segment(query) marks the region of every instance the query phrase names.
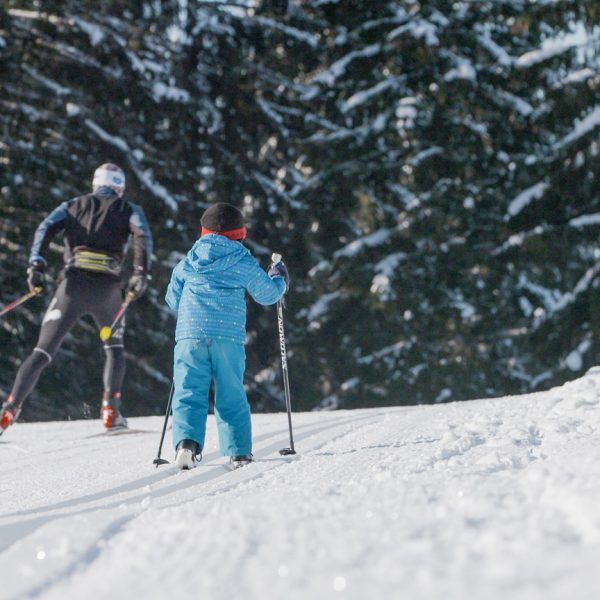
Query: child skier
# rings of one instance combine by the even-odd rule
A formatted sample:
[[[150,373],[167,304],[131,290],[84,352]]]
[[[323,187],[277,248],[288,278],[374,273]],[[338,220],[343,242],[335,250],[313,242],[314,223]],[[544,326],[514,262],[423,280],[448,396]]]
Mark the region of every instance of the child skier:
[[[275,304],[283,295],[289,283],[289,275],[284,264],[271,265],[267,274],[241,242],[247,235],[241,211],[229,204],[217,203],[206,210],[201,219],[201,236],[174,269],[166,296],[167,305],[178,312],[174,354],[173,437],[177,466],[181,469],[192,469],[200,459],[204,444],[209,392],[212,379],[215,385],[215,412],[221,453],[229,458],[233,467],[242,466],[252,461],[252,439],[250,409],[244,388],[246,317],[245,290],[249,292],[253,299],[263,305]]]

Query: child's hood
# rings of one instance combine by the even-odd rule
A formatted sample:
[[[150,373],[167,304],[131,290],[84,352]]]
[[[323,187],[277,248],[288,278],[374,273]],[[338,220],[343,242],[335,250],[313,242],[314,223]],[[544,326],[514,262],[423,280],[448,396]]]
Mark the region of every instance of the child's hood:
[[[248,252],[246,248],[239,242],[231,240],[221,235],[215,234],[207,234],[198,239],[188,253],[186,259],[186,264],[198,273],[206,274],[214,272],[227,270],[244,258]]]

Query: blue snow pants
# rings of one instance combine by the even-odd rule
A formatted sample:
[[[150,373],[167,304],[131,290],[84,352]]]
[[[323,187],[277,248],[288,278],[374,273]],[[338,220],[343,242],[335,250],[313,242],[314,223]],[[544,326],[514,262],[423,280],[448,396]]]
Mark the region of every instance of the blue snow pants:
[[[183,339],[176,343],[174,353],[174,392],[172,405],[173,439],[174,448],[182,439],[193,439],[204,449],[207,416],[209,405],[208,399],[211,380],[215,381],[215,412],[221,453],[226,456],[251,454],[252,448],[251,414],[243,383],[245,367],[245,350],[244,345],[230,341],[214,340]]]

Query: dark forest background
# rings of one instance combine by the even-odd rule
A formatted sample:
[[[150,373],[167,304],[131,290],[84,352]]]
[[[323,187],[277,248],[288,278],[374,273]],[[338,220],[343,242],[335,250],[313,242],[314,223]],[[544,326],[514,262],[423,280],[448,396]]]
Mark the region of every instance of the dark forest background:
[[[156,240],[152,288],[130,311],[127,339],[128,375],[124,392],[125,412],[131,416],[163,412],[170,381],[174,318],[162,302],[171,268],[197,237],[201,213],[213,201],[228,201],[242,208],[250,228],[248,245],[266,267],[272,250],[282,252],[293,276],[286,314],[293,402],[297,410],[451,401],[545,389],[577,376],[599,361],[600,275],[600,4],[597,0],[393,1],[363,0],[213,1],[109,0],[3,1],[0,10],[0,302],[4,304],[24,291],[29,246],[37,223],[60,202],[89,190],[94,167],[111,160],[127,170],[129,197],[144,207]],[[23,412],[23,419],[96,417],[99,409],[103,353],[93,326],[85,321],[72,332]],[[249,305],[247,384],[254,411],[283,408],[275,309]],[[34,345],[48,296],[31,301],[0,321],[0,400],[8,394],[15,371]],[[62,260],[59,238],[47,256],[56,275]]]

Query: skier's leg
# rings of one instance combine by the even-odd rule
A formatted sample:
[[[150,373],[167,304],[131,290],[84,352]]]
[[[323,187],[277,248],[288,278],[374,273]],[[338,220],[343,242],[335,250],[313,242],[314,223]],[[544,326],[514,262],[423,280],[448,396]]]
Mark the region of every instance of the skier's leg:
[[[192,440],[198,443],[201,451],[205,442],[206,422],[208,411],[208,397],[212,377],[210,357],[207,346],[209,342],[191,339],[184,339],[176,343],[174,353],[174,391],[172,403],[173,443],[175,449],[182,440]]]
[[[252,440],[251,413],[243,383],[245,367],[245,350],[243,345],[227,341],[214,342],[210,347],[210,351],[215,380],[215,413],[219,434],[219,442],[221,453],[227,456],[239,456],[250,455],[252,451]]]
[[[36,346],[30,355],[23,363],[17,373],[11,392],[3,406],[3,409],[10,409],[17,417],[24,402],[35,387],[42,372],[50,363],[66,335],[84,312],[82,305],[77,300],[73,291],[73,287],[68,278],[64,278],[58,287],[44,317]]]
[[[125,319],[123,318],[113,332],[109,340],[104,342],[105,360],[103,375],[103,390],[101,416],[106,427],[110,428],[117,425],[126,426],[126,419],[122,417],[120,404],[122,387],[126,367],[124,349]],[[115,315],[120,308],[123,300],[121,282],[110,279],[103,279],[98,282],[98,293],[95,300],[90,303],[90,312],[99,329],[111,325]]]

